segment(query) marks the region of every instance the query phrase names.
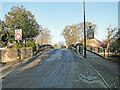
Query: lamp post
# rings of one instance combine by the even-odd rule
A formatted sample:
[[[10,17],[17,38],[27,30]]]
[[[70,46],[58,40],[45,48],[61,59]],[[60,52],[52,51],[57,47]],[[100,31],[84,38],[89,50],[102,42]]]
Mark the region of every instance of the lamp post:
[[[83,51],[84,55],[84,58],[86,58],[86,36],[85,23],[85,0],[83,2],[84,15],[84,53]]]

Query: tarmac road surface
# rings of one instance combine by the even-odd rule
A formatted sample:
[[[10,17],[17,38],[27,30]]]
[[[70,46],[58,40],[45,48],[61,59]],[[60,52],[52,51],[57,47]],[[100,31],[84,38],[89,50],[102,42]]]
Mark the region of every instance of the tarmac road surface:
[[[106,84],[103,81],[100,76],[96,73],[94,69],[92,69],[88,63],[83,59],[74,53],[72,50],[68,49],[64,50],[65,49],[51,49],[42,54],[35,59],[25,63],[17,68],[11,72],[6,76],[3,78],[2,87],[3,88],[107,88]]]

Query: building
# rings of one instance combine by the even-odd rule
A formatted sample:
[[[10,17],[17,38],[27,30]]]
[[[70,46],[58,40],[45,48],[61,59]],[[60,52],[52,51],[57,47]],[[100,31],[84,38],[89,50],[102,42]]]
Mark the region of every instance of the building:
[[[104,44],[100,41],[96,39],[87,39],[87,45],[89,46],[98,47],[102,47],[103,45]]]

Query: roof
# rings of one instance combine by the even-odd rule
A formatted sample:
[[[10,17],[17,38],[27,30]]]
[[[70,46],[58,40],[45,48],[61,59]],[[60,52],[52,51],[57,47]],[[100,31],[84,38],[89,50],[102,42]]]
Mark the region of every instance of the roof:
[[[97,45],[101,47],[103,43],[99,40],[95,39],[91,41],[93,41],[93,42],[97,44]]]

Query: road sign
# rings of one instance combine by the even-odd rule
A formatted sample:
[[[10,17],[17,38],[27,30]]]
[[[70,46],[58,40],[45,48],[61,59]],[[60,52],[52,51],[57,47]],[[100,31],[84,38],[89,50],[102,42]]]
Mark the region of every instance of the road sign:
[[[88,37],[87,35],[88,39],[93,39],[94,37],[93,33],[88,33]]]
[[[16,29],[15,32],[15,40],[21,40],[22,38],[22,29]]]
[[[87,39],[94,39],[94,29],[88,29],[87,32]]]
[[[16,39],[19,40],[21,39],[21,34],[17,33],[15,36]]]

